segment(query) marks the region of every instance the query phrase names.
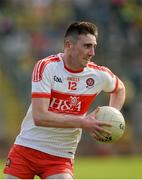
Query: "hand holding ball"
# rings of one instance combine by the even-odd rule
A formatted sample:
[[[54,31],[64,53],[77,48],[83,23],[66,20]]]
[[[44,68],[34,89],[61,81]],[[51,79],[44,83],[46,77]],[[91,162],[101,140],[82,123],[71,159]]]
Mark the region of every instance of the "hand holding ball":
[[[113,143],[118,141],[123,136],[125,129],[125,121],[123,116],[121,112],[115,108],[110,106],[101,106],[103,107],[98,107],[95,111],[95,117],[99,122],[99,120],[102,121],[110,123],[113,126],[109,127],[105,127],[105,129],[109,130],[111,133],[111,135],[106,135],[104,139],[97,140],[98,142],[105,143]]]

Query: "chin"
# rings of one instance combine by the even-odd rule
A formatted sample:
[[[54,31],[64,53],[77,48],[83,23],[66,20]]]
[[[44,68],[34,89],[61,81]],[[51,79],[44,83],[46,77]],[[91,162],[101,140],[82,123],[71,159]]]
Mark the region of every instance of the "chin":
[[[89,61],[85,62],[81,65],[84,67],[86,67]]]

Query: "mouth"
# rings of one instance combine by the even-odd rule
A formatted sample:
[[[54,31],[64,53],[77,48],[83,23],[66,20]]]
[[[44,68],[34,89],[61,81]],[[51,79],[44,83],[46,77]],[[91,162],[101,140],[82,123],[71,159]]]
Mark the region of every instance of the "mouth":
[[[88,62],[92,61],[91,60],[90,56],[89,58],[85,58],[84,61],[88,63]]]

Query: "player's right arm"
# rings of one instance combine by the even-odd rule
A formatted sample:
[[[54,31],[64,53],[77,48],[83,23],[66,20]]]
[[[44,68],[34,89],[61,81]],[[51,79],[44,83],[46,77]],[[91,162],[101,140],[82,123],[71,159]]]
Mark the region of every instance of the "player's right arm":
[[[46,98],[32,98],[32,114],[34,122],[36,126],[47,127],[67,128],[81,128],[90,133],[93,137],[97,139],[101,137],[102,138],[101,134],[105,132],[105,133],[109,134],[111,133],[104,129],[104,126],[110,126],[109,124],[95,120],[95,118],[93,114],[90,115],[83,118],[84,117],[79,116],[71,115],[56,113],[49,111],[48,110],[50,99]]]

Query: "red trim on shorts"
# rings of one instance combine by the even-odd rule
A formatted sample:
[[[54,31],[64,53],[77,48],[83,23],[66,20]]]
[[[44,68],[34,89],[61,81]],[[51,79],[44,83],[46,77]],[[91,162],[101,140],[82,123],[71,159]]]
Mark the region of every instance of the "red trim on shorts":
[[[39,176],[42,179],[44,179],[48,177],[49,176],[63,173],[67,173],[73,176],[73,164],[72,159],[68,158],[60,157],[48,154],[31,148],[18,145],[14,144],[10,151],[8,155],[8,160],[10,160],[10,163],[5,166],[4,171],[5,174],[9,174],[16,177],[23,179],[33,179],[35,175]]]

